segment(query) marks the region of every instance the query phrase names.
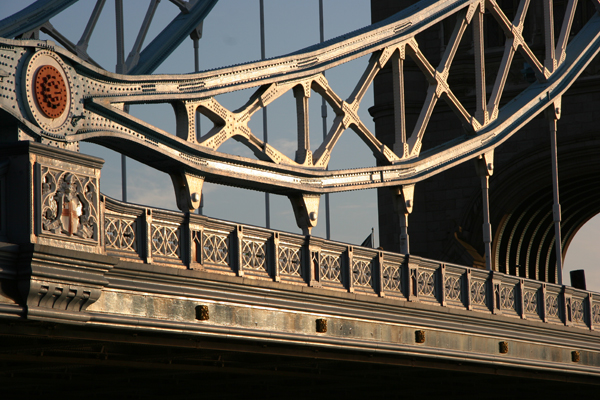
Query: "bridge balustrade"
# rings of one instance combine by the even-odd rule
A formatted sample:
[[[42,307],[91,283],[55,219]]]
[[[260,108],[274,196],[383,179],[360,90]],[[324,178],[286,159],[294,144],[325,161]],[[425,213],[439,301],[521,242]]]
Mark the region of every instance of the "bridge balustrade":
[[[104,211],[104,231],[106,254],[119,257],[123,261],[163,265],[174,268],[199,270],[211,273],[248,278],[243,283],[251,285],[253,280],[263,280],[402,300],[440,306],[460,308],[480,313],[492,313],[523,319],[572,326],[584,329],[595,329],[600,321],[600,295],[570,287],[521,278],[498,272],[439,262],[412,255],[406,255],[346,244],[311,236],[305,236],[219,220],[195,214],[186,214],[123,203],[103,195],[101,201]]]

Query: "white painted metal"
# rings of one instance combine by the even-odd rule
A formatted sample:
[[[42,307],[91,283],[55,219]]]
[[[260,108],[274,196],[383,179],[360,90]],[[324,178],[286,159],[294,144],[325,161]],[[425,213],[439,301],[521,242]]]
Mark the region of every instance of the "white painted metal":
[[[325,199],[325,205],[326,227],[326,239],[331,239],[330,212],[330,201],[329,192],[324,195]],[[323,131],[323,141],[325,141],[327,134],[327,106],[325,98],[323,96],[321,107],[321,111]],[[323,0],[319,0],[319,25],[320,43],[324,43],[324,19]],[[323,76],[325,76],[325,72],[323,72]]]
[[[558,165],[557,154],[556,131],[557,133],[557,122],[560,116],[560,101],[557,101],[549,111],[549,120],[551,144],[550,143],[551,153],[552,176],[553,190],[553,216],[555,231],[556,272],[556,282],[561,285],[563,281],[562,271],[563,271],[562,243],[561,224],[561,210],[559,196]]]
[[[261,53],[261,60],[264,60],[266,58],[265,51],[265,37],[264,14],[264,0],[259,0],[260,16],[260,31]],[[266,106],[262,108],[263,128],[263,139],[265,146],[268,142],[268,119],[267,108]],[[270,221],[270,200],[269,193],[265,191],[265,225],[267,229],[270,229],[271,224]],[[308,110],[304,110],[305,116]]]

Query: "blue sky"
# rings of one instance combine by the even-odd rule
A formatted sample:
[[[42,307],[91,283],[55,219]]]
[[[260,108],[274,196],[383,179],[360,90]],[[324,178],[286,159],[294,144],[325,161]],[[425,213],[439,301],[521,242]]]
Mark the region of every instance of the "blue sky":
[[[206,70],[260,59],[259,0],[220,0],[205,21],[200,46],[200,70]],[[266,57],[273,57],[285,54],[319,42],[318,0],[265,0]],[[377,199],[375,190],[336,193],[331,196],[331,218],[332,240],[358,244],[375,228],[377,244]],[[265,224],[264,193],[206,183],[204,190],[205,200],[204,214],[212,217],[260,226]],[[176,208],[172,185],[169,176],[128,159],[128,198],[130,202],[170,209]],[[600,219],[594,219],[583,227],[571,244],[566,259],[564,281],[569,282],[568,269],[586,268],[588,288],[600,291],[600,269],[591,268],[600,257],[600,247],[595,244],[600,234]],[[370,24],[370,0],[324,0],[325,40]],[[295,150],[296,127],[295,104],[292,94],[288,93],[268,107],[269,142],[292,158]],[[107,70],[114,71],[116,63],[115,7],[113,0],[107,0],[88,49],[89,54]],[[349,129],[333,151],[330,169],[353,168],[375,164],[375,160],[364,144]],[[83,143],[81,147],[83,153],[99,156],[107,160],[102,172],[101,188],[104,194],[121,199],[120,155],[95,145]],[[82,0],[51,20],[52,24],[64,35],[76,44],[96,1]],[[368,60],[363,58],[326,72],[327,78],[334,90],[343,98],[347,98]],[[133,106],[129,112],[160,128],[174,133],[175,119],[170,104]],[[124,0],[126,57],[130,51],[145,14],[148,0]],[[194,72],[192,40],[186,40],[155,73],[181,74]],[[299,233],[287,197],[271,195],[271,228]],[[145,43],[147,43],[179,13],[179,9],[167,0],[162,0],[159,5]],[[313,92],[310,103],[311,147],[318,145],[322,137],[320,112],[321,98]],[[216,97],[222,104],[233,110],[245,103],[252,89]],[[29,1],[1,1],[0,6],[0,20],[33,2]],[[373,121],[366,110],[374,103],[371,88],[362,103],[359,114],[368,128],[374,131]],[[219,150],[240,155],[252,154],[243,146],[231,140]],[[324,201],[322,199],[318,226],[312,231],[315,236],[325,237]],[[260,113],[250,121],[250,127],[257,136],[262,137],[262,118]],[[203,133],[207,131],[210,122],[204,118],[201,123]]]

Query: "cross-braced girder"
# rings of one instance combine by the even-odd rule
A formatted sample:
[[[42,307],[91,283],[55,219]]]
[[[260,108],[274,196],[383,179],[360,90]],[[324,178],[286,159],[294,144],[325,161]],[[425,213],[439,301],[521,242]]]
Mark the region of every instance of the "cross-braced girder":
[[[64,66],[65,77],[75,89],[72,94],[73,104],[63,125],[50,129],[32,116],[26,99],[0,102],[3,110],[21,123],[23,131],[34,138],[63,146],[83,140],[97,142],[173,175],[194,176],[198,179],[286,195],[293,197],[388,186],[409,186],[463,162],[490,153],[530,120],[559,99],[600,49],[600,16],[594,15],[575,37],[569,40],[578,1],[569,1],[555,39],[552,0],[544,1],[545,59],[540,61],[523,35],[530,0],[520,0],[513,19],[509,19],[496,0],[455,0],[442,2],[425,0],[380,23],[282,57],[187,75],[129,76],[107,72],[46,43],[3,40],[4,48],[20,52],[19,65],[30,65],[31,52],[37,52],[39,60],[52,59]],[[395,149],[390,149],[371,132],[358,114],[365,93],[375,77],[389,62],[393,66],[396,134],[400,139]],[[291,91],[296,99],[298,138],[295,156],[289,157],[254,134],[248,124],[255,113]],[[475,106],[473,113],[460,101],[451,85],[452,63],[470,27],[473,41]],[[360,137],[370,149],[379,165],[351,170],[327,170],[332,152],[344,132],[349,129]],[[439,99],[443,99],[465,129],[465,134],[429,149],[422,150],[431,116]],[[425,100],[414,128],[409,132],[405,123],[404,62],[408,59],[418,67],[428,84]],[[340,97],[324,77],[325,70],[370,54],[367,66],[347,100]],[[484,31],[485,13],[490,13],[505,37],[503,56],[490,92],[487,87]],[[176,115],[176,132],[166,132],[125,113],[126,104],[171,103]],[[322,144],[311,148],[308,118],[310,97],[315,93],[326,101],[336,114]],[[451,20],[455,26],[436,67],[419,47],[419,34],[445,20]],[[528,62],[537,80],[505,105],[501,103],[508,75],[517,52]],[[256,88],[244,106],[230,111],[216,100],[217,95],[248,88]],[[218,150],[229,139],[237,140],[249,148],[258,160],[232,156]],[[207,116],[214,126],[200,138],[196,131],[197,113]],[[15,83],[3,90],[15,90]]]

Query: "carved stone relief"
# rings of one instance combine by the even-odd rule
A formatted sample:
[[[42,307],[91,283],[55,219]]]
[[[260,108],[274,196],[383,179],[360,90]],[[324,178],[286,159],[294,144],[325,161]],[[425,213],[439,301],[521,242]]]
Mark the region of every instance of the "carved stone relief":
[[[59,170],[42,165],[41,170],[42,198],[41,203],[41,229],[43,233],[67,237],[73,237],[86,240],[98,241],[98,184],[96,178]]]

